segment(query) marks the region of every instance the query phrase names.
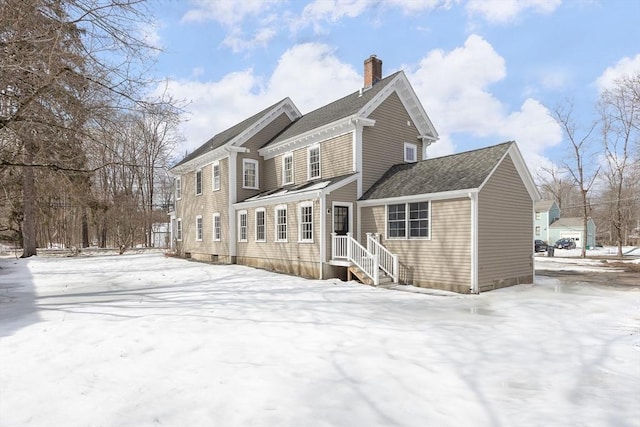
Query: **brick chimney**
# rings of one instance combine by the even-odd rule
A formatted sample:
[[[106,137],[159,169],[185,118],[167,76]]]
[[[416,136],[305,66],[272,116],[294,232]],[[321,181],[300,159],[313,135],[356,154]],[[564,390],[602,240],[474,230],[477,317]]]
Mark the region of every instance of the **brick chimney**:
[[[382,79],[382,61],[375,56],[377,55],[372,55],[364,61],[364,87],[369,88]]]

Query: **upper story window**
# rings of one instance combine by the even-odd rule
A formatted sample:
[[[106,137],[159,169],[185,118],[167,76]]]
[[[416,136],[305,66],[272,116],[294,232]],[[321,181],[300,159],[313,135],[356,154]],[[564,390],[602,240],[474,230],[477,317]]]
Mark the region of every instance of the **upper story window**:
[[[430,206],[429,202],[419,202],[415,203],[408,203],[387,205],[387,238],[430,238]]]
[[[215,191],[220,190],[220,166],[219,162],[215,162],[212,166],[212,191]]]
[[[313,242],[313,206],[312,202],[304,202],[299,205],[299,242]]]
[[[266,242],[266,212],[265,208],[258,208],[255,212],[256,217],[255,218],[256,242]]]
[[[275,208],[276,224],[276,242],[287,242],[287,209],[286,205],[280,205]]]
[[[253,159],[243,159],[243,188],[254,189],[259,189],[258,176],[258,161]]]
[[[238,241],[242,242],[246,242],[247,240],[247,211],[245,210],[243,211],[239,211],[238,214]]]
[[[197,195],[201,195],[202,193],[202,170],[197,170],[195,174],[195,194]]]
[[[417,145],[412,143],[409,143],[405,142],[404,145],[404,161],[407,162],[416,162],[417,160]]]
[[[175,196],[176,200],[181,200],[181,178],[179,177],[178,176],[175,180]]]
[[[536,220],[540,220],[541,218],[541,214],[540,212],[536,212],[535,214],[535,218]]]
[[[540,226],[536,226],[535,229],[535,236],[540,236],[541,234],[541,228]]]
[[[213,216],[213,241],[220,241],[221,239],[221,218],[220,213],[214,213]]]
[[[320,149],[319,145],[315,145],[308,148],[308,179],[312,179],[319,178],[321,174],[320,159]]]
[[[203,237],[203,219],[201,215],[197,215],[199,216],[196,216],[196,241],[202,241]]]
[[[282,161],[282,177],[283,185],[290,184],[294,184],[293,157],[293,153],[288,153],[283,156]]]

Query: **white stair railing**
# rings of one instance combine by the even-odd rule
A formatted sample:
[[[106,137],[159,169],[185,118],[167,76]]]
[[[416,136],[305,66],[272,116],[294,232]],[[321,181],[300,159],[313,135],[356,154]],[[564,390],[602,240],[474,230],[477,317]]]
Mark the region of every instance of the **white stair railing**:
[[[379,261],[378,256],[370,252],[351,237],[350,232],[345,236],[332,233],[332,257],[335,259],[345,259],[353,263],[373,281],[374,286],[378,286],[379,282]]]
[[[392,278],[394,283],[398,283],[399,273],[399,265],[398,256],[392,253],[379,242],[379,236],[374,233],[367,233],[367,250],[373,254],[377,255],[379,259],[379,266],[388,276]]]

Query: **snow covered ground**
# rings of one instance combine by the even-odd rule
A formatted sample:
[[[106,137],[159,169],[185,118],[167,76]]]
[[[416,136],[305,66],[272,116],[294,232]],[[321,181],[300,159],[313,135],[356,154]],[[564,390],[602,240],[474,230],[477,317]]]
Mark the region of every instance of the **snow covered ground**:
[[[352,426],[640,426],[640,288],[571,284],[536,275],[536,282],[476,295],[404,292],[374,288],[350,282],[308,280],[237,266],[215,266],[169,258],[158,254],[65,258],[0,259],[0,426]]]

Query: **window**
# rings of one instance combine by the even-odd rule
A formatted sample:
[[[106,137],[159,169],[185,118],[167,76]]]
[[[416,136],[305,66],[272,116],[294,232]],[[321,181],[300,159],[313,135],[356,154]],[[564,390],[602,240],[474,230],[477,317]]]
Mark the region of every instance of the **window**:
[[[282,161],[282,177],[283,185],[290,184],[294,183],[293,170],[293,153],[288,153],[283,156]]]
[[[424,238],[429,237],[429,202],[421,202],[417,203],[409,203],[409,232],[410,237],[419,237]]]
[[[320,171],[320,149],[318,145],[308,148],[308,178],[310,179],[319,178],[321,174]]]
[[[313,206],[312,202],[307,202],[299,204],[299,240],[302,242],[313,242]]]
[[[429,238],[430,234],[430,207],[429,202],[419,202],[415,203],[387,205],[387,234],[388,238]]]
[[[255,213],[256,215],[255,221],[256,223],[255,230],[256,228],[256,235],[255,237],[257,242],[266,242],[266,212],[264,208],[258,208]]]
[[[535,214],[535,218],[536,220],[540,220],[541,218],[541,214],[540,212],[536,212]]]
[[[258,161],[251,159],[243,159],[243,188],[258,189]]]
[[[178,176],[175,180],[175,196],[176,200],[180,200],[181,198],[181,178],[179,177]]]
[[[406,237],[406,219],[405,204],[398,204],[394,205],[388,205],[388,238]]]
[[[176,220],[176,224],[175,237],[177,241],[181,241],[182,239],[182,222],[181,218],[179,218]]]
[[[238,214],[238,241],[245,242],[247,241],[247,211],[239,211]]]
[[[202,241],[203,235],[203,220],[201,215],[197,215],[199,216],[196,216],[196,241]]]
[[[221,220],[220,213],[214,213],[213,216],[213,240],[216,241],[220,241],[221,239]]]
[[[277,206],[275,210],[276,222],[276,242],[287,242],[287,207],[284,205],[280,206]]]
[[[202,170],[198,170],[197,172],[196,170],[195,181],[195,187],[196,195],[201,195],[202,193]]]
[[[215,191],[220,190],[220,166],[219,162],[215,162],[212,166],[212,191]]]
[[[536,226],[535,229],[535,234],[536,236],[540,236],[541,232],[541,228],[540,226]]]
[[[416,162],[417,160],[417,144],[407,143],[405,141],[404,146],[404,161],[407,162]]]

